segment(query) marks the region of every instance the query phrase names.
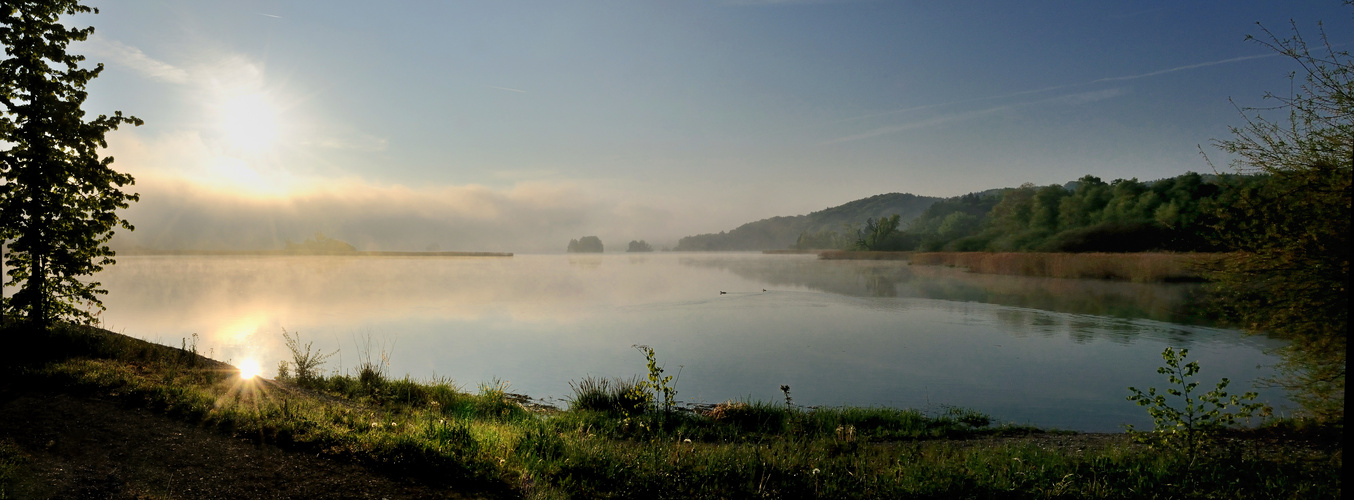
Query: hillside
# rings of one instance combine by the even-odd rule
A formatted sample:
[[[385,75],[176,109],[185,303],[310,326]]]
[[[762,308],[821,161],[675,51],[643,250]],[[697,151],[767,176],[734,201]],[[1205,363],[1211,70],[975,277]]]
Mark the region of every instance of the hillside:
[[[903,221],[912,221],[940,198],[901,193],[888,193],[865,198],[805,215],[774,217],[744,224],[730,231],[689,236],[682,238],[675,249],[679,251],[725,251],[783,249],[794,245],[803,232],[840,231],[844,224],[863,225],[867,219],[884,217],[899,214]]]

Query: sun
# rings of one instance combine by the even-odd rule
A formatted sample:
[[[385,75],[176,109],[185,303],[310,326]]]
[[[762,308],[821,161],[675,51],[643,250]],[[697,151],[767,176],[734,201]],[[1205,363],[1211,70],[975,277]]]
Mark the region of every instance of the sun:
[[[250,358],[245,360],[239,365],[240,374],[240,378],[246,380],[252,379],[260,374],[261,368],[259,362],[254,359]]]
[[[277,138],[279,129],[279,120],[277,108],[264,92],[248,92],[229,97],[221,104],[219,125],[230,146],[244,150],[254,152],[268,149]]]

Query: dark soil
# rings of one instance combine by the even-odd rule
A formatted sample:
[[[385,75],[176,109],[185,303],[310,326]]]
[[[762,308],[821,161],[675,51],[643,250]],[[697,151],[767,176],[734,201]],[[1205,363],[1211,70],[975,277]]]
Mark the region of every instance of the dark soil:
[[[129,407],[120,402],[89,395],[57,393],[0,385],[0,442],[7,441],[22,449],[27,462],[14,489],[6,494],[15,498],[110,499],[234,499],[293,498],[382,499],[471,498],[476,496],[381,475],[362,467],[226,436],[180,421],[174,420],[148,409]]]

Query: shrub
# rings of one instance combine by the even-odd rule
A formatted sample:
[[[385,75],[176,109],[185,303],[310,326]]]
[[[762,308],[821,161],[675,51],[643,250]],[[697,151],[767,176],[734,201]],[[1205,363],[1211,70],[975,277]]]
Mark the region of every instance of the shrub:
[[[1188,353],[1187,349],[1174,350],[1168,346],[1161,354],[1167,365],[1157,369],[1158,373],[1166,375],[1172,387],[1166,389],[1164,394],[1159,394],[1154,386],[1145,393],[1135,387],[1128,387],[1132,394],[1127,399],[1147,408],[1154,421],[1154,431],[1137,434],[1131,425],[1127,426],[1128,431],[1135,434],[1139,441],[1152,446],[1177,451],[1185,460],[1191,466],[1216,437],[1219,431],[1236,426],[1240,419],[1248,419],[1258,412],[1266,415],[1270,412],[1266,405],[1252,402],[1258,395],[1252,391],[1241,395],[1229,394],[1225,390],[1230,381],[1226,378],[1221,379],[1215,389],[1201,395],[1194,393],[1200,382],[1189,380],[1201,370],[1197,361],[1181,365]],[[1175,396],[1174,404],[1165,396]]]
[[[657,407],[660,403],[659,397],[661,396],[661,408],[665,414],[671,412],[675,402],[676,391],[674,377],[670,375],[664,376],[664,368],[657,365],[655,351],[647,345],[634,345],[633,347],[645,354],[647,363],[648,375],[647,380],[642,380],[630,391],[634,398],[644,400],[651,406]]]
[[[311,385],[320,377],[319,368],[331,357],[336,353],[324,353],[313,350],[313,342],[301,343],[299,332],[294,333],[286,331],[284,327],[283,332],[285,343],[292,355],[292,363],[289,367],[279,365],[279,376],[289,372],[296,382],[302,385]]]

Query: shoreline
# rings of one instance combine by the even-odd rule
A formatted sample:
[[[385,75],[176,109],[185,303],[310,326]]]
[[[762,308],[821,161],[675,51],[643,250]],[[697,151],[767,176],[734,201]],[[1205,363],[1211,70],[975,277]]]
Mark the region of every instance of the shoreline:
[[[1190,283],[1207,282],[1206,271],[1224,258],[1227,254],[1213,253],[1179,253],[1157,252],[1125,253],[986,252],[906,252],[829,250],[818,252],[819,260],[905,260],[911,265],[941,266],[963,268],[972,273],[1054,278],[1128,281],[1140,283]]]
[[[784,401],[734,400],[696,411],[667,411],[668,381],[650,357],[650,376],[659,386],[640,386],[640,379],[583,379],[567,409],[532,408],[500,383],[480,384],[478,393],[467,392],[442,379],[424,382],[392,376],[371,363],[351,374],[315,374],[327,355],[293,345],[293,366],[309,366],[295,376],[244,380],[236,367],[202,356],[194,346],[172,347],[97,328],[64,325],[39,333],[12,322],[0,326],[18,345],[0,354],[0,371],[10,376],[0,392],[0,492],[17,492],[23,497],[74,497],[97,491],[111,497],[168,497],[190,485],[193,493],[237,499],[358,487],[387,498],[755,498],[767,492],[814,492],[791,498],[1033,497],[1055,488],[1077,498],[1130,498],[1144,484],[1189,484],[1181,496],[1211,495],[1242,499],[1253,490],[1266,496],[1339,496],[1342,427],[1299,426],[1297,421],[1278,421],[1267,427],[1229,429],[1217,439],[1248,444],[1243,454],[1212,453],[1190,458],[1136,442],[1130,433],[1078,433],[995,422],[986,414],[956,407],[934,416],[916,410],[875,407],[810,408],[792,405],[786,385]],[[1261,476],[1247,471],[1277,471]]]

